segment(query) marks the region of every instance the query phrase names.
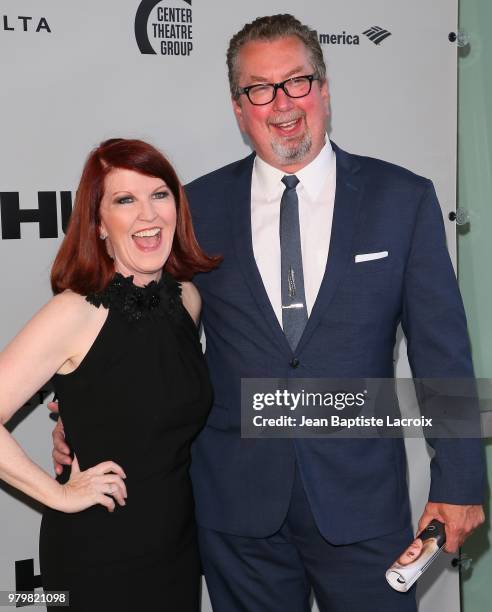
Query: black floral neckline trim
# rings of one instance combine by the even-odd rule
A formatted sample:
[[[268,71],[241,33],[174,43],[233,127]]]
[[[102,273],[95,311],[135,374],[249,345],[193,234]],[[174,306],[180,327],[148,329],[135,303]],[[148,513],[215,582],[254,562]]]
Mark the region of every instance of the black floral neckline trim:
[[[174,316],[179,314],[181,302],[181,285],[169,274],[164,271],[159,282],[153,281],[143,287],[133,284],[133,276],[125,277],[117,272],[106,288],[99,292],[87,295],[85,300],[97,307],[102,306],[107,309],[114,309],[121,313],[128,321],[137,321],[155,314],[167,313]]]

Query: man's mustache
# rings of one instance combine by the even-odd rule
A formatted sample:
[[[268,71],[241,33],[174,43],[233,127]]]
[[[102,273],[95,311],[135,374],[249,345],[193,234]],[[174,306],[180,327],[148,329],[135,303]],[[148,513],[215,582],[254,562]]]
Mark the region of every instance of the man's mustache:
[[[305,118],[305,112],[297,110],[296,111],[292,111],[279,115],[275,115],[269,118],[267,122],[270,125],[277,125],[290,122],[297,120],[301,118]]]

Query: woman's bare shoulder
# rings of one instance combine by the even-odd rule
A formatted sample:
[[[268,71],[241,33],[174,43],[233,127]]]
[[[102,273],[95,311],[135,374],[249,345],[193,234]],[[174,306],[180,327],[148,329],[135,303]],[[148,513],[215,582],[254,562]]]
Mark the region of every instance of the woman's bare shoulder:
[[[61,324],[74,325],[78,325],[99,319],[103,313],[104,309],[100,308],[96,308],[87,301],[85,297],[70,290],[66,290],[54,296],[41,310],[39,314],[43,313],[45,317],[57,319]]]
[[[201,297],[197,289],[193,283],[187,281],[181,283],[182,293],[182,298],[183,304],[186,309],[197,325],[200,319],[201,305]]]

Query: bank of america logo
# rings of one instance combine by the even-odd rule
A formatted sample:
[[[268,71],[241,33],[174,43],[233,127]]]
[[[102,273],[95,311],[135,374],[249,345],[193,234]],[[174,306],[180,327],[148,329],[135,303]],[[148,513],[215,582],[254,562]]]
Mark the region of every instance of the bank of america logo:
[[[384,40],[388,37],[391,36],[391,32],[388,31],[378,26],[374,26],[363,32],[363,34],[367,36],[374,44],[378,45]]]

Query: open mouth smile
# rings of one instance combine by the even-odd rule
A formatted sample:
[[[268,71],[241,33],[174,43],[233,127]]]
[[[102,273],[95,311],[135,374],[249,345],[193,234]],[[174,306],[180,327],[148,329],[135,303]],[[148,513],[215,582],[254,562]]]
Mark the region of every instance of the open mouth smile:
[[[132,238],[137,248],[143,251],[151,251],[156,249],[160,246],[161,240],[161,228],[157,227],[147,228],[134,233],[132,236]]]
[[[279,133],[282,135],[291,135],[301,130],[302,126],[302,117],[298,117],[289,121],[270,123],[270,124],[278,134]]]

